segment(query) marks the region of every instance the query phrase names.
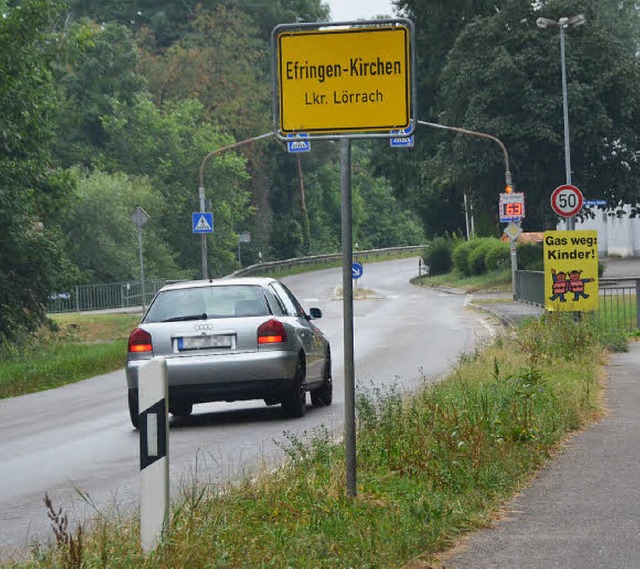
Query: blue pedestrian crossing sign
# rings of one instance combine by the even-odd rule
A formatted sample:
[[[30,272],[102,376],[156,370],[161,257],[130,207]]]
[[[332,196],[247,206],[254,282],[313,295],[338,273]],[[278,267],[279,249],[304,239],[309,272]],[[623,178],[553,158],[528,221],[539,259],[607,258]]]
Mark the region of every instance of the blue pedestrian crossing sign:
[[[196,234],[209,233],[213,233],[214,228],[213,223],[213,216],[212,212],[192,212],[192,232]]]
[[[308,134],[304,133],[299,133],[295,134],[288,134],[287,147],[289,153],[293,153],[310,152],[310,140],[308,140]]]
[[[352,264],[352,278],[355,279],[359,279],[363,274],[363,266],[360,262],[356,261],[355,260]]]
[[[411,127],[406,128],[408,129],[403,130],[399,130],[391,131],[392,136],[390,139],[390,147],[401,147],[412,148],[414,145],[414,135],[407,136],[411,131]]]

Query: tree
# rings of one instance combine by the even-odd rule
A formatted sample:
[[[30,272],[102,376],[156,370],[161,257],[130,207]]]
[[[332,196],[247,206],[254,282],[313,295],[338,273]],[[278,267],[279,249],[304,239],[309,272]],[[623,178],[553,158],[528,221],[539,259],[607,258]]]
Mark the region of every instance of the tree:
[[[54,168],[49,158],[49,144],[54,131],[57,100],[52,71],[53,62],[70,46],[80,47],[77,38],[64,31],[55,34],[54,30],[64,6],[50,0],[26,0],[18,6],[9,8],[6,3],[1,3],[0,36],[0,122],[0,342],[14,340],[42,325],[46,320],[46,305],[49,295],[71,275],[72,268],[66,259],[61,245],[62,235],[56,226],[58,215],[72,188],[69,177]]]
[[[420,244],[424,239],[420,222],[416,215],[404,208],[394,197],[389,182],[384,178],[371,176],[371,163],[372,157],[371,144],[362,141],[352,146],[352,186],[353,238],[361,249]],[[311,233],[311,252],[316,253],[325,253],[334,252],[340,248],[341,238],[341,204],[340,165],[334,148],[334,154],[327,157],[324,164],[306,176],[308,205]]]
[[[149,88],[157,103],[190,99],[197,99],[224,130],[233,134],[239,141],[270,130],[271,90],[267,76],[269,48],[259,36],[259,29],[251,17],[236,8],[230,9],[220,5],[208,11],[198,8],[189,23],[188,31],[168,49],[160,54],[146,50],[143,61],[144,74],[149,78]]]
[[[374,161],[376,173],[384,176],[392,182],[395,194],[405,207],[417,213],[422,220],[425,232],[430,235],[454,231],[464,225],[463,206],[463,193],[447,188],[441,178],[432,179],[431,173],[434,166],[431,161],[441,144],[451,139],[450,133],[419,126],[414,150],[389,152],[387,141],[378,141]],[[457,0],[453,3],[440,0],[395,0],[394,5],[399,14],[414,21],[417,68],[412,71],[417,80],[417,106],[419,119],[431,122],[442,122],[437,115],[438,87],[447,56],[458,36],[474,18],[494,14],[502,9],[510,0]],[[465,126],[457,123],[447,123],[451,126]]]
[[[526,225],[534,230],[543,229],[554,222],[549,203],[550,191],[564,181],[564,150],[558,35],[540,31],[534,23],[541,12],[533,7],[514,2],[498,13],[475,20],[466,26],[449,54],[441,79],[441,89],[438,104],[440,122],[492,133],[503,141],[510,151],[516,187],[526,192],[527,204]],[[588,25],[568,31],[566,56],[570,115],[573,182],[592,198],[608,198],[610,205],[638,202],[637,162],[640,150],[640,75],[635,42],[616,35],[616,20],[599,17],[599,5],[591,2],[546,2],[544,15],[555,19],[564,14],[585,13]],[[450,186],[471,189],[479,209],[494,211],[497,194],[503,183],[503,167],[494,150],[471,139],[458,136],[443,143],[437,158]]]
[[[140,61],[136,44],[131,32],[124,26],[112,23],[99,26],[89,23],[92,31],[91,44],[76,65],[65,65],[58,72],[57,82],[61,101],[60,123],[55,148],[55,156],[66,167],[81,165],[88,167],[101,163],[106,137],[101,118],[111,113],[114,100],[127,105],[132,105],[137,95],[146,94],[147,79],[140,73]]]
[[[164,49],[177,39],[190,14],[199,2],[197,0],[69,0],[70,7],[75,17],[84,17],[92,19],[100,23],[117,23],[128,27],[133,31],[148,28],[151,32],[158,49]]]
[[[195,276],[199,274],[200,260],[199,237],[191,233],[191,213],[199,210],[198,174],[202,160],[210,152],[234,142],[227,136],[222,135],[216,127],[208,122],[202,105],[194,100],[166,103],[158,108],[147,98],[138,98],[133,106],[115,103],[112,114],[104,118],[103,125],[108,136],[106,146],[109,159],[107,165],[110,172],[122,171],[130,175],[147,177],[164,198],[167,207],[161,215],[159,223],[162,228],[162,238],[178,252],[177,262],[179,267]],[[231,152],[209,160],[205,173],[205,190],[214,214],[215,234],[209,238],[210,265],[214,275],[221,276],[236,268],[237,232],[252,213],[249,205],[250,195],[247,186],[248,175],[243,160]]]
[[[143,246],[145,274],[149,278],[180,278],[186,276],[179,271],[175,261],[176,254],[163,239],[160,221],[166,208],[163,197],[147,177],[130,177],[123,173],[109,174],[98,172],[84,174],[76,169],[77,187],[75,200],[66,213],[63,223],[70,258],[78,267],[82,267],[89,282],[113,282],[137,279],[140,273],[137,227],[132,223],[131,216],[137,206],[141,206],[151,216],[143,229]]]

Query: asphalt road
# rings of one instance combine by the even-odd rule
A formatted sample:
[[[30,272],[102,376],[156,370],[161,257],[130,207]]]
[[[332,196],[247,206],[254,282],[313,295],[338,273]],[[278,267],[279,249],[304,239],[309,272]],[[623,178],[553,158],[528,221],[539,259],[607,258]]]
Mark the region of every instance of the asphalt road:
[[[56,508],[63,507],[73,524],[99,512],[109,515],[131,511],[138,501],[138,434],[129,425],[124,374],[122,370],[49,391],[0,401],[0,513],[0,553],[28,544],[31,538],[44,539],[52,535],[42,499],[47,492]],[[417,259],[368,264],[358,286],[374,293],[354,303],[356,383],[359,389],[391,384],[410,389],[426,379],[434,380],[453,366],[461,352],[468,351],[492,331],[485,315],[465,308],[468,297],[415,287],[408,282],[418,273]],[[282,457],[281,442],[286,441],[285,431],[301,437],[322,425],[341,433],[344,410],[342,303],[335,295],[342,280],[341,269],[332,269],[284,279],[305,307],[321,307],[325,317],[317,322],[333,344],[335,403],[327,409],[310,409],[304,419],[287,419],[279,408],[269,408],[260,402],[216,403],[195,406],[192,418],[170,421],[170,469],[173,496],[187,483],[224,481],[249,473],[256,467],[272,465]]]

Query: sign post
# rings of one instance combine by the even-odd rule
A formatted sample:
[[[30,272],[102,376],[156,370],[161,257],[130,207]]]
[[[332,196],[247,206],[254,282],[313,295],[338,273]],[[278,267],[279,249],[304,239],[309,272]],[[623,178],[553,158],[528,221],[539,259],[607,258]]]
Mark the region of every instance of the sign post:
[[[514,192],[510,193],[500,193],[499,207],[500,221],[501,223],[520,222],[525,216],[525,206],[524,193],[520,192]]]
[[[149,214],[140,206],[137,206],[130,218],[137,228],[139,253],[140,273],[142,306],[144,311],[146,305],[145,292],[144,270],[142,237],[142,227],[150,218]]]
[[[311,148],[307,133],[299,133],[297,135],[291,134],[287,135],[287,149],[289,153],[297,153],[310,152]]]
[[[503,233],[509,237],[510,241],[510,253],[512,280],[512,292],[514,300],[516,299],[517,254],[517,238],[523,232],[520,224],[525,215],[525,204],[524,193],[520,192],[509,192],[500,193],[499,206],[499,211],[500,221],[508,224]]]
[[[410,138],[418,121],[415,104],[416,78],[411,74],[414,58],[414,28],[410,19],[401,19],[331,23],[321,22],[278,25],[272,32],[273,119],[275,136],[285,143],[303,132],[310,139],[341,139],[341,209],[344,347],[346,490],[348,496],[355,497],[357,493],[356,472],[355,382],[353,322],[353,282],[354,278],[351,177],[351,138],[392,138],[401,130],[403,138]]]
[[[404,130],[392,131],[392,138],[390,138],[390,147],[395,148],[413,148],[415,143],[415,135],[412,134],[408,136],[407,135],[410,130],[409,128]]]
[[[354,286],[357,290],[357,280],[362,277],[364,269],[363,268],[363,264],[358,261],[354,261],[352,264],[352,270],[351,268],[353,283],[354,281]]]

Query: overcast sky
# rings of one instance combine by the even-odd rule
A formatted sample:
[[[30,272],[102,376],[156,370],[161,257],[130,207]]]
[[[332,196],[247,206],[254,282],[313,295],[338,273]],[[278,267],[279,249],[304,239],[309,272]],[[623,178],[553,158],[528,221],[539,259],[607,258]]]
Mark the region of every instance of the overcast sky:
[[[361,19],[372,19],[380,14],[384,15],[393,16],[392,4],[391,0],[323,0],[323,3],[329,4],[331,11],[331,17],[333,21],[345,21]]]

